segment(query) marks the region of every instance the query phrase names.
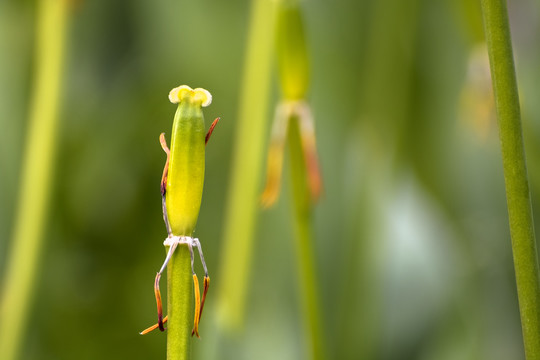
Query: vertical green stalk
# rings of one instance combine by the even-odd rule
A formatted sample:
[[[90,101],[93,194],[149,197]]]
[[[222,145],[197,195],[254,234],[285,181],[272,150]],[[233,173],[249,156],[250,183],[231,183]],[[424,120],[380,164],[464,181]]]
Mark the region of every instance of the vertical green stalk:
[[[193,325],[193,282],[191,268],[191,261],[190,252],[187,246],[183,244],[178,246],[169,263],[167,269],[167,309],[168,315],[167,338],[167,360],[186,360],[191,358],[191,332]]]
[[[325,359],[324,340],[319,313],[319,305],[314,256],[312,226],[312,196],[307,182],[306,161],[302,147],[298,119],[294,117],[290,119],[288,135],[288,142],[290,154],[290,162],[293,198],[293,206],[295,213],[295,224],[296,250],[298,265],[302,314],[304,319],[304,332],[309,335],[309,342],[310,354],[305,358],[312,359]]]
[[[292,204],[294,211],[294,223],[296,243],[296,254],[300,292],[301,306],[309,352],[306,357],[310,359],[325,359],[324,341],[319,310],[319,302],[314,257],[312,225],[312,210],[320,190],[318,167],[314,171],[313,164],[317,162],[315,143],[315,135],[312,130],[313,124],[309,107],[304,101],[309,87],[309,59],[301,7],[298,0],[280,0],[278,4],[276,23],[276,49],[281,88],[284,101],[280,106],[287,106],[291,111],[288,116],[287,141],[289,145],[292,189]],[[278,106],[278,117],[282,116]],[[269,162],[273,153],[270,152]]]
[[[223,259],[219,273],[218,298],[219,309],[218,318],[221,326],[231,329],[240,329],[243,323],[247,289],[251,264],[253,237],[259,205],[259,189],[267,120],[273,38],[272,32],[274,12],[273,2],[269,0],[253,0],[252,5],[248,44],[247,45],[242,87],[240,110],[236,128],[234,156],[227,204],[224,234]]]
[[[35,53],[36,75],[30,107],[30,117],[25,146],[20,189],[14,229],[3,286],[0,307],[0,346],[3,360],[17,359],[28,318],[42,244],[53,172],[56,130],[58,125],[58,113],[62,74],[64,66],[65,39],[68,14],[68,0],[41,0],[38,5],[36,32],[37,36]]]
[[[511,239],[525,351],[526,359],[531,360],[540,360],[540,287],[539,270],[537,253],[523,141],[518,93],[514,65],[507,9],[505,0],[481,0],[484,22],[484,26],[488,48],[498,121],[509,217]]]

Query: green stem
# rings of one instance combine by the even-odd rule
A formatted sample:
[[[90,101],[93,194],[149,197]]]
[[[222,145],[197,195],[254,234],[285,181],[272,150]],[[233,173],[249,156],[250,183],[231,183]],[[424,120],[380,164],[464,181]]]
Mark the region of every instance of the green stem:
[[[0,347],[3,359],[8,360],[18,358],[31,303],[42,245],[54,165],[55,143],[56,130],[58,126],[58,113],[65,46],[65,38],[68,14],[68,0],[43,0],[38,3],[38,20],[35,58],[36,62],[36,78],[32,95],[29,126],[25,146],[20,189],[14,229],[4,282],[0,307]]]
[[[189,249],[186,244],[181,244],[177,248],[170,261],[167,267],[167,312],[168,316],[167,331],[167,360],[186,360],[191,358],[191,333],[193,325],[193,310],[194,306],[193,295],[193,281],[191,267],[191,258]]]
[[[248,44],[247,43],[245,70],[243,77],[240,111],[238,119],[232,171],[230,181],[224,233],[223,260],[221,264],[219,283],[217,293],[219,308],[218,319],[220,326],[232,329],[240,329],[243,323],[251,262],[254,229],[260,203],[259,196],[260,179],[264,153],[265,135],[268,113],[273,42],[272,32],[274,12],[273,2],[269,0],[253,0],[252,5]]]
[[[296,254],[298,262],[298,268],[301,302],[304,320],[304,333],[309,334],[310,353],[306,358],[313,359],[325,359],[324,341],[319,313],[319,303],[315,267],[312,228],[312,200],[310,191],[307,181],[306,165],[300,137],[298,119],[292,117],[289,124],[288,139],[292,182],[293,206],[295,212]]]
[[[535,360],[540,359],[540,285],[538,261],[524,149],[520,113],[518,93],[514,65],[507,9],[505,0],[482,0],[482,9],[492,77],[500,135],[501,148],[506,189],[511,238],[522,327],[526,359]]]

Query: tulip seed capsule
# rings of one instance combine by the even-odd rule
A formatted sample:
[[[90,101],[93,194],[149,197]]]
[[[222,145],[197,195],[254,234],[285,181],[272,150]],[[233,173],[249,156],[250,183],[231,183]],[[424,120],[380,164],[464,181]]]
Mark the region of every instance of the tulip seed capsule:
[[[167,266],[173,254],[179,245],[184,245],[188,247],[191,257],[191,268],[195,293],[195,313],[192,334],[199,337],[198,327],[210,281],[201,246],[199,239],[192,237],[196,226],[200,208],[204,181],[205,161],[205,147],[219,119],[215,119],[205,136],[205,129],[202,108],[211,104],[212,96],[208,91],[201,88],[192,89],[188,86],[182,85],[171,90],[169,94],[169,100],[178,106],[174,119],[172,131],[171,148],[168,148],[164,134],[160,134],[160,143],[167,156],[161,180],[162,212],[168,235],[163,244],[169,249],[166,258],[154,281],[154,290],[156,299],[158,316],[158,323],[142,331],[143,335],[157,328],[164,332],[168,317],[163,318],[162,304],[159,283],[161,275]],[[205,274],[203,285],[204,289],[202,300],[200,296],[198,279],[193,266],[194,260],[193,247],[197,248]]]

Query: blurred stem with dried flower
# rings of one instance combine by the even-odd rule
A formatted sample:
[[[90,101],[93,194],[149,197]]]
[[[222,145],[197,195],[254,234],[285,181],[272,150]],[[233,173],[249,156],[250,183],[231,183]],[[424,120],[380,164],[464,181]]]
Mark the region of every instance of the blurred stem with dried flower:
[[[58,126],[60,98],[67,26],[69,2],[65,0],[43,0],[38,2],[35,58],[36,74],[30,106],[28,132],[26,136],[17,208],[11,246],[0,301],[0,347],[3,359],[9,360],[20,358],[20,350],[31,306],[46,223],[54,165],[56,135]]]
[[[267,164],[267,182],[262,197],[264,207],[271,206],[278,199],[285,144],[289,145],[292,189],[292,201],[295,223],[296,251],[301,304],[305,333],[309,344],[306,358],[315,359],[325,359],[325,348],[322,330],[313,244],[312,221],[312,209],[320,194],[321,186],[315,140],[314,126],[310,108],[305,100],[309,82],[309,63],[301,9],[298,1],[279,1],[276,18],[276,50],[281,87],[283,99],[277,107],[273,125]]]
[[[485,32],[488,48],[498,122],[506,190],[511,239],[524,344],[526,359],[531,360],[540,360],[540,284],[538,258],[534,228],[523,140],[520,109],[510,32],[506,0],[481,0]]]

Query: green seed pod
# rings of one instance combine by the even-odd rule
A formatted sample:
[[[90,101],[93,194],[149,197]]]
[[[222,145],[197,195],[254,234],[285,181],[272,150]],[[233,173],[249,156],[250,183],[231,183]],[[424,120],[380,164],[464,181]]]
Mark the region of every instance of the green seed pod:
[[[167,156],[166,162],[161,182],[162,206],[168,235],[163,244],[167,247],[167,256],[154,281],[154,287],[158,316],[158,323],[144,330],[139,334],[144,335],[158,328],[163,332],[165,322],[169,321],[170,327],[168,345],[168,354],[185,352],[186,346],[189,342],[189,333],[186,326],[189,301],[189,282],[193,278],[195,299],[195,312],[191,334],[199,337],[199,325],[210,281],[199,239],[191,237],[195,229],[201,204],[204,181],[205,161],[205,147],[219,119],[214,120],[206,135],[202,107],[208,106],[212,99],[210,92],[200,88],[192,89],[185,84],[170,91],[169,98],[172,103],[179,104],[174,118],[170,150],[168,147],[163,132],[160,137],[160,143]],[[163,317],[162,299],[159,287],[161,275],[168,268],[168,302],[169,316]],[[201,300],[198,279],[194,269],[193,246],[198,250],[205,274],[203,295]],[[191,275],[186,270],[191,264]],[[175,253],[176,248],[181,249]]]
[[[203,89],[192,89],[187,86],[181,86],[172,90],[169,95],[171,102],[179,104],[175,115],[173,124],[170,154],[166,187],[166,200],[167,214],[172,233],[176,236],[191,236],[195,229],[201,204],[205,169],[205,128],[202,107],[210,104],[212,99],[210,93]]]

